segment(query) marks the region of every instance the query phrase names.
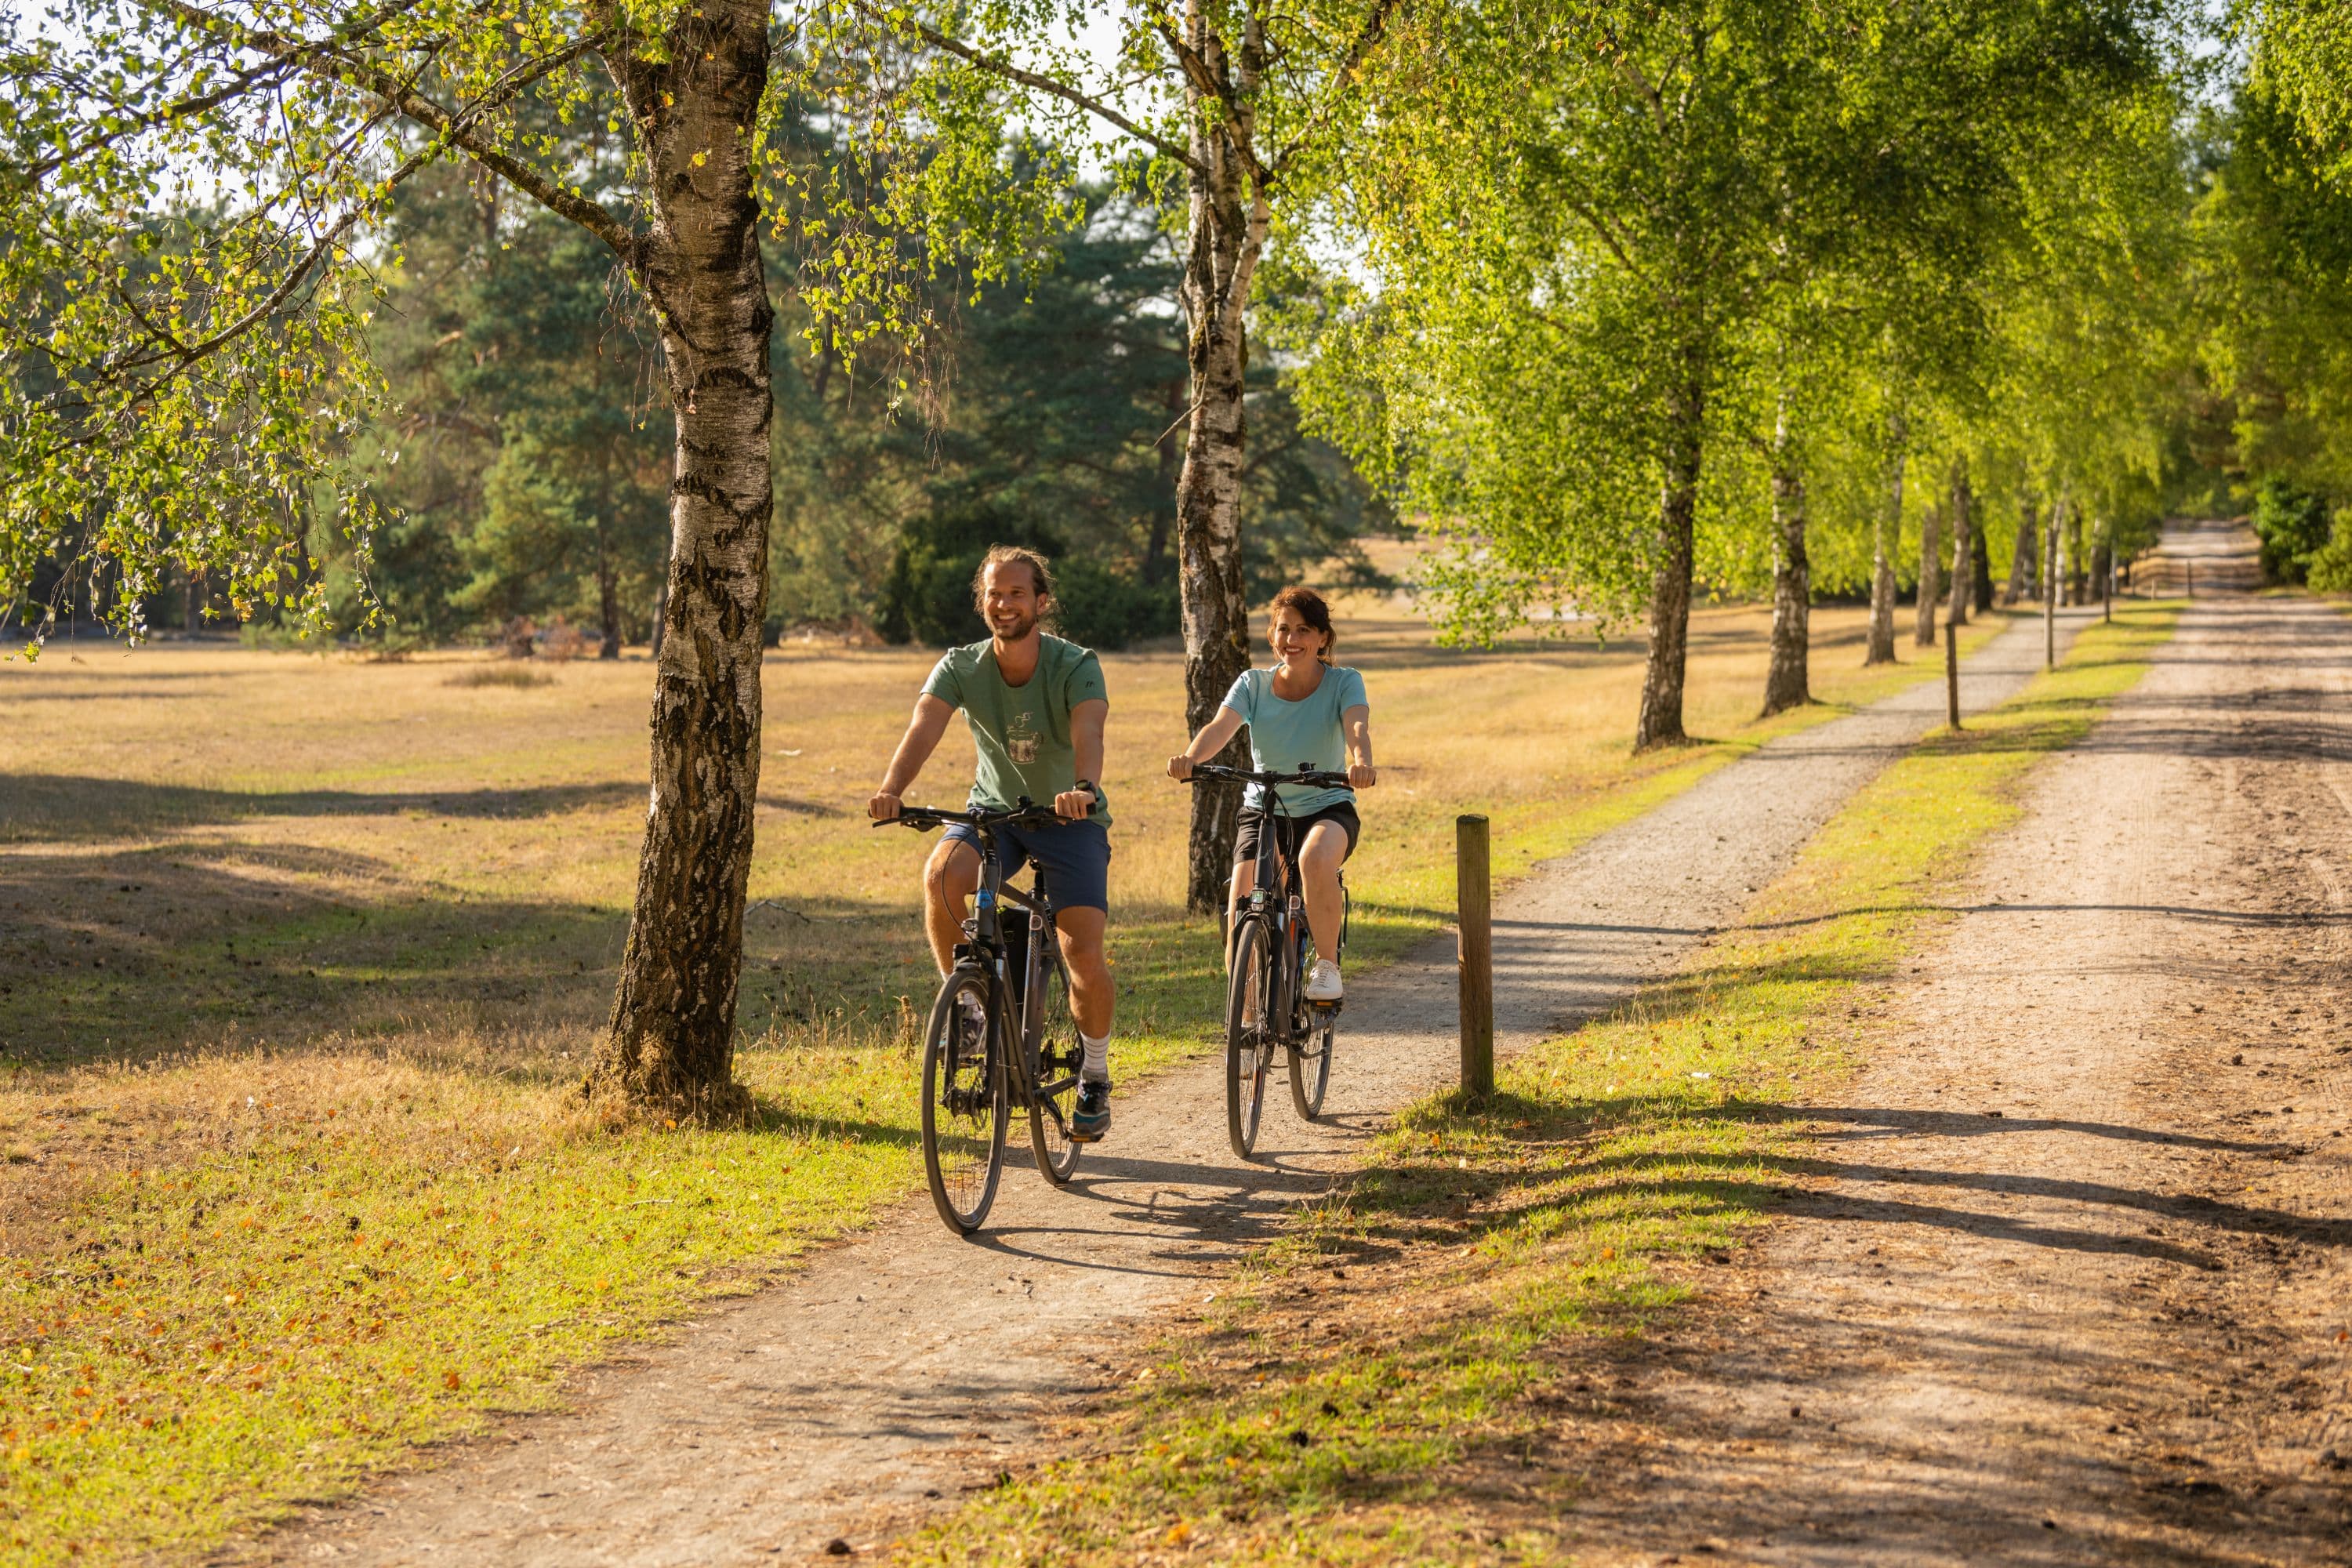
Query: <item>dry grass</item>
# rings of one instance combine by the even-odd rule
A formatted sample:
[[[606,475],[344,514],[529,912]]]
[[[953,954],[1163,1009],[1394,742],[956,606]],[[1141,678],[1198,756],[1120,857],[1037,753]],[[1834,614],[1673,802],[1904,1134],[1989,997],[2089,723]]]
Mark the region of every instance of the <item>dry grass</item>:
[[[383,1056],[551,1083],[572,1074],[608,1005],[641,829],[647,665],[642,658],[527,671],[540,685],[508,685],[509,664],[452,654],[394,664],[166,643],[141,649],[65,644],[35,666],[0,665],[0,710],[17,761],[0,777],[0,1056],[21,1068],[0,1108],[0,1150],[79,1143],[74,1125],[37,1112],[56,1068],[249,1053]],[[1368,672],[1384,784],[1366,798],[1367,840],[1351,875],[1372,931],[1433,921],[1455,812],[1492,813],[1506,867],[1559,847],[1559,824],[1609,793],[1720,757],[1720,747],[1633,760],[1624,741],[1640,682],[1640,649],[1523,641],[1492,651],[1444,651],[1397,605],[1345,605],[1346,656]],[[861,805],[932,656],[918,651],[784,649],[772,657],[742,1024],[753,1039],[835,1019],[887,1027],[930,984],[915,921],[917,841],[865,828]],[[1192,1030],[1183,976],[1205,962],[1180,909],[1186,793],[1159,774],[1181,737],[1180,661],[1154,653],[1106,658],[1114,700],[1106,783],[1116,812],[1115,924],[1129,989],[1122,1035]],[[1745,742],[1762,669],[1762,613],[1738,607],[1696,616],[1689,688],[1692,731]],[[1828,698],[1875,696],[1889,678],[1859,671],[1860,611],[1817,611],[1819,684]],[[952,802],[969,771],[969,745],[958,726],[914,793]]]

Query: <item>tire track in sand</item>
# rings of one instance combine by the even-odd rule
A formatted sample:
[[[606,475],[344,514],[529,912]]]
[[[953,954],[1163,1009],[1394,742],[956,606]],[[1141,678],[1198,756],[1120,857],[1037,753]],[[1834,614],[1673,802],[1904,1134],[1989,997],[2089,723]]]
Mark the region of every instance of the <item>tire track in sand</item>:
[[[1709,1271],[1708,1308],[1622,1357],[1624,1418],[1584,1451],[1598,1481],[1578,1507],[1596,1563],[1686,1562],[1923,1568],[1980,1564],[2343,1564],[2352,1558],[2352,619],[2308,599],[2206,598],[2209,564],[2200,560],[2200,596],[2144,680],[2083,743],[2037,770],[2023,819],[1990,845],[1969,885],[1953,889],[1960,919],[1876,1017],[1874,1059],[1836,1103],[1816,1107],[1809,1188],[1745,1269]]]

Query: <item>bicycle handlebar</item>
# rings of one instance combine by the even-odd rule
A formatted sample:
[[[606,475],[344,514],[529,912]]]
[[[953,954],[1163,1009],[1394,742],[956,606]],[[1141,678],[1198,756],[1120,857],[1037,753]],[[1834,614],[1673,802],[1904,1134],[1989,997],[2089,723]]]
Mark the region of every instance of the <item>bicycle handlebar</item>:
[[[1016,808],[1005,812],[977,809],[954,810],[924,806],[902,806],[895,817],[872,821],[870,827],[907,826],[925,830],[959,823],[984,828],[1003,826],[1028,827],[1049,826],[1065,820],[1052,808],[1036,805],[1024,795]]]
[[[1352,787],[1348,773],[1303,767],[1290,772],[1245,770],[1215,763],[1194,763],[1185,782],[1193,783],[1204,778],[1270,786],[1287,784],[1345,788]]]

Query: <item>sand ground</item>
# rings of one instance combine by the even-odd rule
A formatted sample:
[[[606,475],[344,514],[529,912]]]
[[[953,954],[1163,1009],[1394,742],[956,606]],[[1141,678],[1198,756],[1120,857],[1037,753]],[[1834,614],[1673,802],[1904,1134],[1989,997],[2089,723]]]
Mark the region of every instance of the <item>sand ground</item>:
[[[1838,1101],[1797,1111],[1816,1122],[1800,1199],[1742,1267],[1707,1271],[1709,1307],[1596,1374],[1603,1396],[1561,1436],[1596,1483],[1580,1506],[1591,1562],[1810,1564],[2311,1564],[2352,1563],[2352,617],[2308,599],[2207,595],[2231,579],[2229,540],[2193,538],[2200,596],[2147,677],[2084,742],[2036,773],[2026,814],[1951,895],[1958,922],[1884,1005],[1873,1062]]]

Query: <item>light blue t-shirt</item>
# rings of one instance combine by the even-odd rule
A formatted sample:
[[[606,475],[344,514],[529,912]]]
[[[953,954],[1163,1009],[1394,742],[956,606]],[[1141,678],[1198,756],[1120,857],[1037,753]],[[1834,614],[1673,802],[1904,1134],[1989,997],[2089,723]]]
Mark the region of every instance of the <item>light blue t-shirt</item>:
[[[1249,669],[1238,677],[1222,702],[1248,724],[1254,771],[1291,772],[1301,768],[1342,773],[1348,768],[1342,716],[1349,708],[1369,705],[1360,674],[1351,668],[1327,667],[1316,689],[1301,701],[1288,701],[1273,692],[1273,669]],[[1351,789],[1285,784],[1279,787],[1283,804],[1291,814],[1302,816],[1355,800]],[[1251,808],[1264,808],[1265,790],[1255,784],[1248,786],[1244,804]]]

